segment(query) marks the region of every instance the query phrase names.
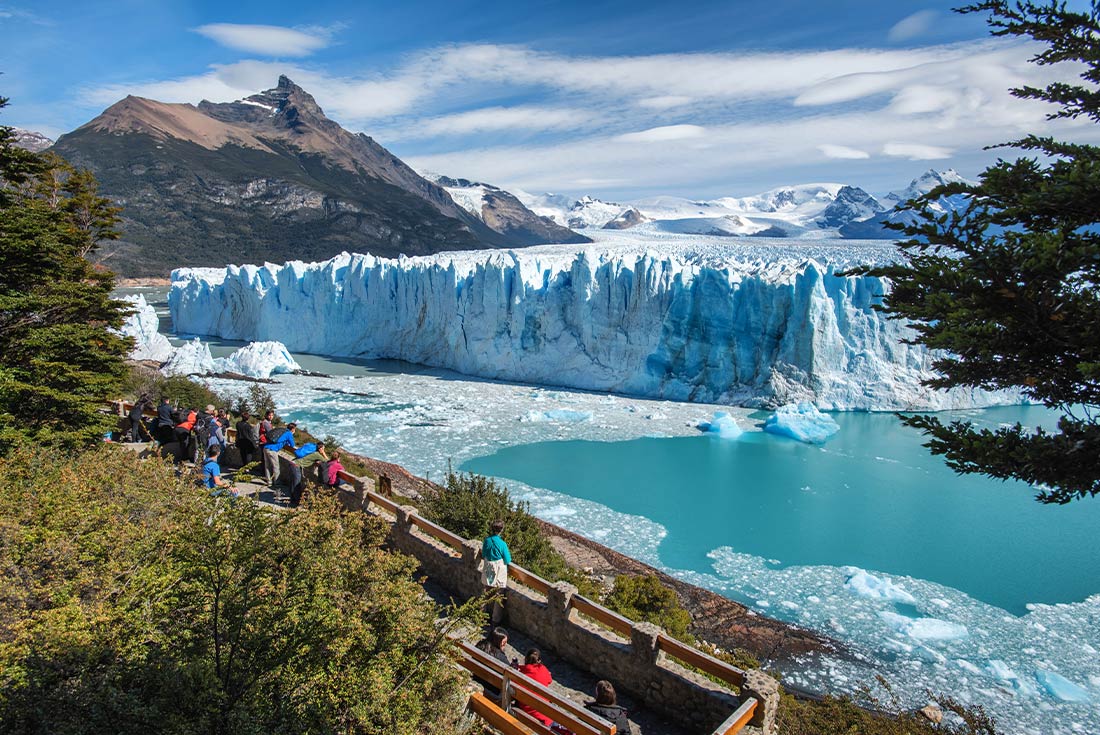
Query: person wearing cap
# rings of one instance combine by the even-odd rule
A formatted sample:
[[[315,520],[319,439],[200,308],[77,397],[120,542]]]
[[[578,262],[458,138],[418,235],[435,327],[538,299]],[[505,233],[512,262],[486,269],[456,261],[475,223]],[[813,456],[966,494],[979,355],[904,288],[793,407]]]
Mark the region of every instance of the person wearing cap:
[[[297,449],[294,440],[294,431],[298,425],[294,422],[289,422],[282,433],[277,435],[275,439],[263,445],[265,476],[270,487],[274,487],[278,481],[280,473],[280,465],[278,457],[279,451],[285,447],[293,450]]]

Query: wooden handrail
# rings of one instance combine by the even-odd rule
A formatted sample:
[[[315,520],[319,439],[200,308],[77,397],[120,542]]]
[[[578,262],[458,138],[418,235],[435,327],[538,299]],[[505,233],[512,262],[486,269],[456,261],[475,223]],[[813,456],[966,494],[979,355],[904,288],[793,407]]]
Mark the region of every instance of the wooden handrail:
[[[428,535],[459,551],[463,548],[464,539],[456,534],[418,515],[412,515],[412,524]]]
[[[365,494],[366,501],[374,504],[382,508],[392,515],[396,517],[399,507],[397,503],[375,492],[368,490]]]
[[[534,731],[521,723],[513,716],[502,709],[483,694],[475,692],[471,694],[468,700],[468,708],[503,735],[535,735]]]
[[[744,727],[752,718],[759,703],[757,699],[753,698],[749,698],[738,707],[714,732],[713,735],[734,735],[740,732]]]
[[[578,612],[592,618],[628,639],[632,636],[633,623],[628,619],[580,595],[573,595],[571,599],[571,607]]]
[[[549,582],[522,567],[513,564],[508,566],[508,573],[509,579],[520,583],[543,595],[547,595],[551,586]]]
[[[726,682],[739,688],[743,685],[745,678],[744,671],[671,637],[662,632],[658,637],[658,649],[675,658],[708,674],[719,678]]]

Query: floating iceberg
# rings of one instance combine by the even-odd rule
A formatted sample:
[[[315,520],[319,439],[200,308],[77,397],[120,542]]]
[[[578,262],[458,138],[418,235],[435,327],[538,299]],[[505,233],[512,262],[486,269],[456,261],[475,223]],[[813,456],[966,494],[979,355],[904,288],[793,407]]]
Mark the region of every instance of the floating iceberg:
[[[910,604],[915,604],[916,600],[911,594],[885,577],[880,578],[863,570],[853,567],[848,567],[850,575],[844,583],[845,587],[857,595],[867,598],[888,600]]]
[[[936,353],[904,342],[912,330],[874,309],[890,286],[877,277],[836,275],[841,268],[895,255],[891,246],[833,247],[811,242],[763,246],[755,241],[695,237],[683,242],[607,242],[589,246],[543,246],[514,251],[478,251],[396,259],[344,254],[322,263],[174,270],[169,303],[177,331],[241,340],[279,339],[295,352],[370,358],[395,358],[483,377],[678,400],[762,406],[810,400],[823,409],[903,410],[940,409],[1020,403],[1020,395],[967,389],[939,392],[920,385],[931,376]]]
[[[820,412],[813,404],[806,402],[781,406],[765,423],[763,431],[792,438],[807,443],[820,444],[839,431],[839,426],[832,418]]]
[[[128,357],[135,360],[151,360],[164,363],[171,357],[174,349],[167,338],[159,332],[159,318],[154,308],[146,302],[143,294],[124,297],[123,300],[133,305],[135,311],[126,318],[120,330],[121,335],[133,337],[135,345]]]
[[[912,618],[888,611],[879,611],[879,616],[892,629],[896,632],[921,641],[944,641],[961,639],[968,636],[968,629],[963,625],[931,617]]]
[[[529,411],[521,420],[527,422],[535,423],[548,422],[577,423],[590,421],[592,417],[592,413],[588,411],[581,411],[569,409],[551,409],[543,411]]]
[[[1063,702],[1081,703],[1090,701],[1091,698],[1089,692],[1080,686],[1068,680],[1056,673],[1040,670],[1035,673],[1036,681],[1054,698]]]
[[[205,375],[217,370],[216,363],[210,352],[209,346],[197,337],[177,348],[168,360],[166,364],[161,367],[161,372],[167,375]]]
[[[701,422],[697,427],[708,433],[716,434],[721,437],[731,439],[739,437],[743,432],[734,419],[728,412],[722,411],[716,411],[713,416],[710,422]]]
[[[1000,682],[1002,686],[1009,689],[1015,694],[1026,697],[1038,695],[1038,689],[1033,683],[1020,677],[1010,666],[1000,659],[993,659],[988,662],[987,669],[990,674]]]
[[[220,372],[233,372],[255,378],[270,378],[273,374],[294,372],[302,368],[290,354],[285,345],[276,341],[265,341],[263,342],[254,342],[234,352],[228,357],[215,360],[215,371]]]

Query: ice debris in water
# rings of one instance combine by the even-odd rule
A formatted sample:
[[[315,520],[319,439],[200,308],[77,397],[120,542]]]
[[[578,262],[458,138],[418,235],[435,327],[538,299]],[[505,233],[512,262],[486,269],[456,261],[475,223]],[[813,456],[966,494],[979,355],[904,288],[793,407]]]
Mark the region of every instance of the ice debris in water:
[[[216,363],[210,352],[209,346],[198,338],[197,338],[178,347],[160,371],[166,375],[205,375],[215,371]]]
[[[721,437],[730,439],[739,437],[743,432],[734,419],[727,411],[716,411],[713,416],[710,422],[703,421],[698,424],[698,428],[708,433],[715,434]]]
[[[122,298],[133,306],[135,311],[125,319],[119,333],[133,338],[135,345],[129,355],[130,359],[164,362],[170,359],[174,351],[169,339],[159,332],[159,319],[153,306],[149,305],[142,294]]]
[[[788,404],[780,407],[765,422],[764,431],[782,436],[786,436],[806,443],[821,444],[839,431],[839,426],[832,418],[820,412],[811,402],[802,402],[795,404]]]
[[[255,378],[270,378],[273,374],[290,373],[302,369],[281,342],[275,341],[252,342],[252,343],[232,353],[229,357],[216,360],[216,372],[232,372]]]
[[[889,600],[910,604],[915,604],[916,600],[911,594],[885,577],[881,578],[855,567],[849,567],[845,570],[850,573],[844,584],[847,589],[862,597]]]
[[[544,411],[529,411],[520,421],[535,423],[550,422],[577,423],[590,421],[592,417],[592,413],[587,411],[582,411],[567,409],[553,409]]]
[[[1085,689],[1056,673],[1039,670],[1035,674],[1036,679],[1053,698],[1063,702],[1081,703],[1090,701],[1090,694]]]
[[[964,638],[968,635],[968,629],[963,625],[930,617],[912,618],[888,611],[880,611],[879,615],[894,631],[918,640],[952,640]]]
[[[987,669],[992,676],[999,681],[1003,687],[1010,689],[1016,695],[1027,697],[1038,695],[1038,689],[1028,680],[1020,677],[1015,670],[1010,667],[1003,660],[993,659],[988,662]]]

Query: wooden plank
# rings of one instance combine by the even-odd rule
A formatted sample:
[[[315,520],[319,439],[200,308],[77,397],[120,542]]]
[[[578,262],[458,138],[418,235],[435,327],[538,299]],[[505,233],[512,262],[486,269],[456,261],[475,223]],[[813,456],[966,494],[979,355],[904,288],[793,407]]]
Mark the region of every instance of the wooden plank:
[[[755,711],[759,703],[757,699],[753,698],[749,698],[724,722],[714,731],[714,735],[734,735],[742,730],[752,718]]]
[[[464,539],[444,528],[418,515],[412,515],[413,525],[428,535],[441,541],[456,550],[461,551]]]
[[[548,594],[551,585],[548,581],[517,565],[508,565],[508,577],[544,595]]]
[[[590,617],[613,630],[629,640],[632,635],[632,622],[628,619],[595,603],[580,595],[574,595],[571,600],[571,606],[578,612]]]
[[[658,648],[667,654],[706,673],[719,678],[739,688],[744,682],[744,672],[737,668],[670,637],[662,633],[658,638]]]
[[[535,735],[534,731],[523,724],[512,715],[504,711],[487,697],[479,693],[474,693],[469,696],[468,704],[469,708],[484,720],[492,727],[503,735]]]
[[[398,504],[382,496],[375,492],[367,490],[366,493],[366,500],[382,508],[396,517],[399,508]]]
[[[605,721],[600,724],[595,724],[568,711],[561,705],[566,701],[551,690],[541,686],[539,696],[523,686],[514,685],[512,692],[513,699],[521,704],[527,705],[539,711],[555,721],[571,730],[577,735],[614,735],[615,725]],[[516,672],[517,676],[511,678],[519,682],[519,677],[528,678]]]

